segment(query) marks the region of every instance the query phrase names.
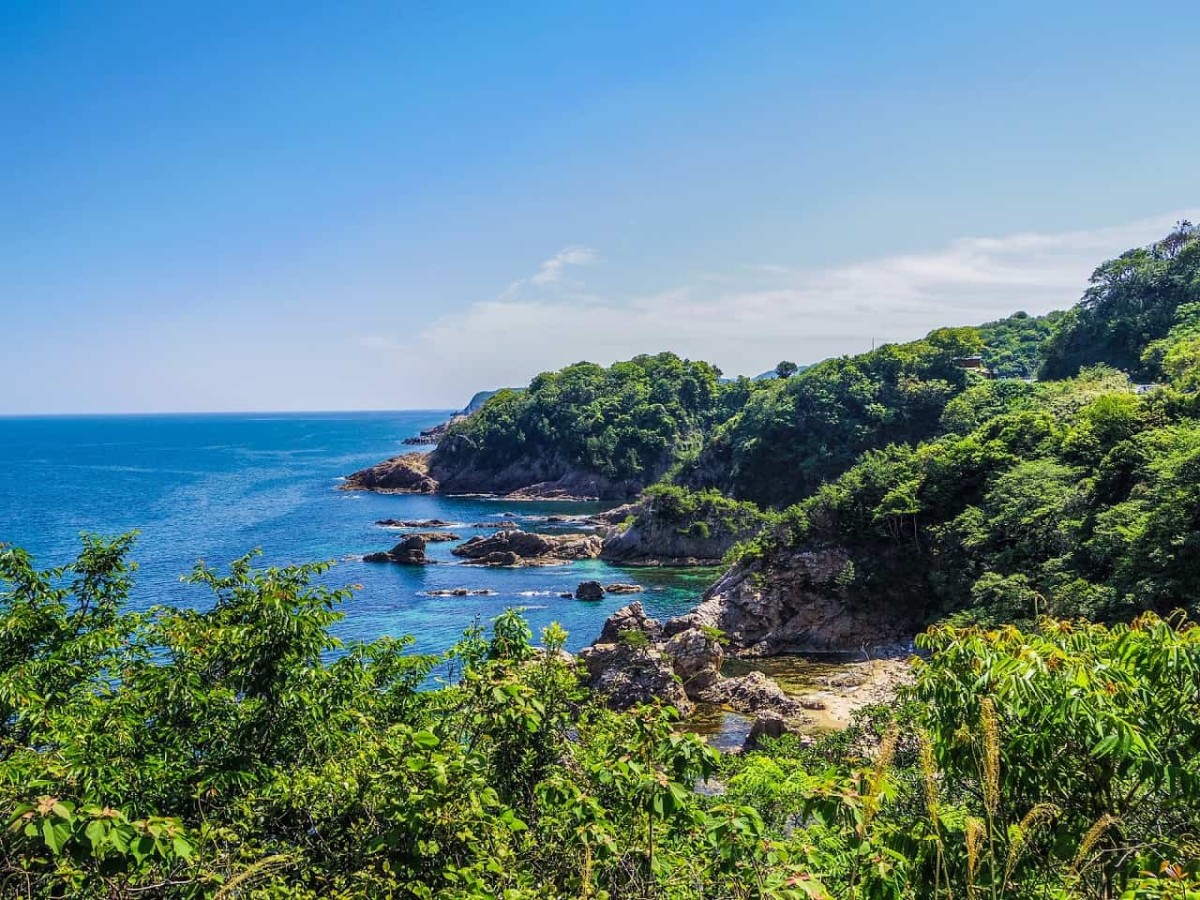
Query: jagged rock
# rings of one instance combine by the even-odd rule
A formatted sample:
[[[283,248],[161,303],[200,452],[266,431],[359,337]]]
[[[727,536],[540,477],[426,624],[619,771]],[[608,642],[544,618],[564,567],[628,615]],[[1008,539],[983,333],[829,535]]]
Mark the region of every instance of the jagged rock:
[[[428,454],[415,452],[397,456],[371,467],[352,473],[341,486],[341,490],[365,490],[386,493],[431,493],[438,490],[438,483],[429,473]]]
[[[503,530],[521,530],[520,524],[511,520],[504,521],[482,522],[474,523],[469,526],[474,529],[493,529],[498,531]]]
[[[804,710],[800,701],[787,696],[775,682],[758,671],[736,678],[724,678],[720,672],[724,656],[720,644],[698,629],[687,629],[662,642],[662,629],[657,621],[647,616],[641,602],[635,601],[607,618],[596,644],[581,653],[593,687],[608,696],[614,708],[624,708],[657,697],[685,711],[695,700],[721,704],[751,715],[770,713],[789,720],[804,721]],[[634,632],[641,636],[635,640],[631,636]]]
[[[434,518],[436,519],[412,520],[408,520],[386,519],[376,520],[375,524],[380,526],[402,528],[433,528],[452,527],[455,523]]]
[[[443,597],[452,596],[456,597],[469,596],[495,596],[497,592],[490,589],[469,589],[461,588],[431,590],[423,592],[425,596],[436,597]]]
[[[605,595],[605,590],[599,582],[595,581],[587,581],[579,584],[574,595],[576,599],[588,601],[597,601],[602,600]]]
[[[636,647],[623,642],[597,644],[582,650],[580,658],[587,671],[589,687],[603,698],[611,708],[622,710],[641,704],[659,701],[674,706],[685,716],[693,711],[694,707],[675,675],[669,660],[651,646]]]
[[[410,535],[388,551],[369,554],[363,557],[365,562],[381,562],[411,565],[423,565],[428,562],[425,552],[426,542],[424,538],[419,535]]]
[[[515,530],[506,530],[486,537],[477,535],[454,549],[452,554],[466,559],[468,563],[487,565],[541,565],[554,564],[572,560],[596,558],[601,544],[599,536],[581,534],[545,535]]]
[[[689,697],[694,700],[701,699],[703,694],[722,680],[721,670],[724,654],[720,644],[710,639],[698,629],[691,629],[676,635],[666,642],[663,648],[664,654],[671,659],[674,670],[680,678]]]
[[[604,586],[604,591],[611,594],[631,594],[644,592],[645,588],[639,584],[631,583],[613,583]]]
[[[611,614],[605,622],[597,642],[598,644],[619,642],[622,634],[633,631],[639,631],[645,634],[651,643],[657,642],[661,635],[661,628],[656,620],[647,616],[640,601],[635,601]]]
[[[559,594],[559,598],[568,599],[573,599],[575,595],[571,592],[563,592]]]

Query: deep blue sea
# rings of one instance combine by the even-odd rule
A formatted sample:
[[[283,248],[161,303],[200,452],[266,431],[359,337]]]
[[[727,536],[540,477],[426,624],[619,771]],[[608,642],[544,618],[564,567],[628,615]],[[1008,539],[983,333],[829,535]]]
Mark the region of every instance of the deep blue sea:
[[[0,418],[0,541],[28,549],[42,569],[72,560],[84,530],[110,536],[135,529],[140,533],[132,557],[140,565],[132,606],[164,604],[206,606],[211,598],[203,588],[179,583],[198,560],[221,567],[250,550],[260,547],[264,566],[330,559],[338,563],[327,577],[332,583],[363,586],[342,608],[345,618],[335,629],[347,641],[412,634],[420,651],[446,650],[476,618],[486,624],[507,607],[522,606],[535,631],[555,619],[568,629],[573,650],[591,643],[607,616],[630,598],[612,597],[595,604],[557,597],[585,579],[638,581],[649,589],[640,598],[651,614],[662,617],[688,611],[711,579],[711,571],[622,570],[596,560],[563,567],[490,569],[457,565],[449,543],[430,544],[428,553],[441,564],[419,567],[364,563],[355,557],[394,545],[399,533],[373,524],[377,519],[440,519],[467,524],[501,519],[506,511],[524,517],[527,530],[551,529],[536,517],[600,510],[599,504],[517,503],[490,499],[368,494],[338,491],[339,477],[404,450],[401,440],[446,418],[445,410],[355,413],[235,414]],[[451,598],[423,596],[425,591],[457,587],[494,589],[497,596]],[[452,529],[466,537],[489,531]]]

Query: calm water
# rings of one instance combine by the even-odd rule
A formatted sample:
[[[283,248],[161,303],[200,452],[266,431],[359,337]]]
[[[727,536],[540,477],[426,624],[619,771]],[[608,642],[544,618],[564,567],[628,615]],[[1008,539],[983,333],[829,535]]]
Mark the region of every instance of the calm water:
[[[555,619],[569,629],[571,648],[584,647],[597,635],[605,617],[630,598],[611,597],[597,604],[558,598],[582,580],[636,580],[650,589],[640,597],[652,615],[665,617],[689,610],[713,573],[623,570],[595,560],[563,567],[496,570],[456,565],[451,543],[429,544],[429,555],[445,564],[413,567],[361,563],[355,556],[392,546],[398,533],[373,525],[376,519],[439,519],[468,524],[500,519],[506,511],[529,517],[597,511],[595,504],[515,503],[495,500],[338,492],[339,477],[402,451],[401,440],[446,418],[443,411],[383,413],[177,415],[103,417],[0,418],[0,541],[27,548],[42,568],[72,559],[82,530],[111,535],[135,529],[141,532],[132,557],[141,565],[133,604],[207,605],[205,590],[178,582],[198,559],[220,566],[254,548],[262,548],[264,565],[336,559],[329,579],[340,584],[361,584],[336,631],[344,638],[369,640],[382,635],[413,634],[421,651],[445,650],[477,616],[485,623],[509,606],[524,606],[535,631]],[[497,596],[445,598],[423,596],[424,591],[459,587],[496,589]],[[463,538],[488,531],[460,528]],[[525,527],[551,529],[530,518]]]

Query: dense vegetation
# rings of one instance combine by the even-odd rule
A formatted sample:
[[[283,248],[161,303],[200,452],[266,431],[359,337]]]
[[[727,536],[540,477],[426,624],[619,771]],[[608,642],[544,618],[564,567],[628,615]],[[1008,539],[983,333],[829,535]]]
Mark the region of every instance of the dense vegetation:
[[[1006,318],[979,326],[980,337],[983,344],[982,354],[985,367],[1000,378],[1031,378],[1036,376],[1042,357],[1042,347],[1066,314],[1060,310],[1043,316],[1034,317],[1020,311]]]
[[[719,371],[707,363],[687,361],[667,352],[653,356],[643,356],[605,368],[591,363],[581,363],[537,376],[525,391],[499,390],[472,417],[454,424],[433,455],[433,465],[443,479],[451,480],[463,472],[498,475],[506,470],[524,470],[555,478],[574,471],[594,473],[614,482],[629,482],[644,486],[661,476],[677,457],[744,400],[753,385],[744,379],[728,384],[721,383]]]
[[[1160,374],[1157,365],[1143,356],[1147,344],[1165,337],[1175,323],[1180,306],[1200,301],[1200,231],[1185,221],[1162,240],[1144,248],[1132,249],[1096,269],[1080,302],[1068,312],[1047,343],[1040,372],[1042,379],[1069,377],[1085,366],[1103,363],[1127,372],[1137,381],[1152,381]]]
[[[1171,313],[1170,324],[1134,347],[1145,371],[1154,371],[1164,384],[1139,394],[1125,373],[1095,365],[1073,378],[1032,384],[1017,380],[978,381],[946,403],[939,420],[940,436],[915,444],[898,443],[864,453],[851,468],[784,513],[779,523],[746,549],[747,555],[776,560],[797,549],[834,545],[851,552],[853,578],[844,578],[844,593],[884,610],[918,611],[930,622],[952,613],[983,622],[1033,621],[1039,613],[1108,621],[1126,620],[1141,610],[1196,609],[1194,587],[1200,577],[1200,323],[1200,303],[1177,305],[1178,295],[1168,289],[1159,301]],[[1188,229],[1189,241],[1182,245],[1168,237],[1169,250],[1124,255],[1180,279],[1180,259],[1200,267],[1200,236]],[[1160,317],[1145,295],[1137,317],[1148,320]],[[1074,334],[1078,319],[1067,316],[1059,326]],[[1113,324],[1113,334],[1129,335],[1124,324]],[[1110,352],[1105,344],[1094,355]]]
[[[593,703],[560,653],[564,634],[552,626],[537,651],[520,616],[503,614],[489,635],[471,629],[447,661],[406,654],[404,640],[340,648],[327,631],[345,594],[312,585],[320,566],[258,571],[243,559],[226,576],[200,567],[190,579],[213,589],[211,609],[126,611],[128,541],[88,540],[76,564],[42,573],[17,549],[0,553],[0,802],[8,825],[0,834],[0,895],[18,897],[139,898],[676,898],[1195,898],[1200,887],[1197,875],[1200,629],[1147,616],[1113,629],[1043,620],[1034,632],[937,629],[923,639],[928,652],[907,706],[873,709],[852,730],[807,747],[787,738],[741,757],[724,758],[695,738],[676,731],[668,708],[613,714]],[[439,690],[416,689],[435,669],[445,680]],[[708,792],[693,788],[716,774]]]
[[[888,345],[858,356],[826,360],[793,377],[769,382],[750,396],[744,407],[718,428],[710,444],[682,478],[693,485],[715,487],[765,506],[782,506],[802,498],[827,479],[845,470],[864,450],[897,442],[918,441],[935,433],[944,404],[967,385],[969,375],[954,360],[979,353],[983,346],[976,328],[934,330],[925,340],[899,345]]]

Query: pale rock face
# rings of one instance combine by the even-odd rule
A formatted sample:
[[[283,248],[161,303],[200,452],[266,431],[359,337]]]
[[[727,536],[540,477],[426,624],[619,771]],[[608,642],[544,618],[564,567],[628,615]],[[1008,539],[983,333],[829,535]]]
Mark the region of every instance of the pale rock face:
[[[673,636],[664,644],[664,653],[671,658],[674,670],[682,681],[685,689],[691,699],[703,699],[702,694],[722,680],[721,669],[724,653],[719,643],[711,640],[698,629],[690,629]]]
[[[841,548],[793,552],[764,564],[758,561],[733,566],[709,590],[695,611],[666,624],[668,633],[706,624],[724,631],[737,655],[761,655],[821,651],[855,651],[905,642],[921,629],[921,623],[870,603],[854,603],[843,597],[837,581],[849,564],[849,557]]]

